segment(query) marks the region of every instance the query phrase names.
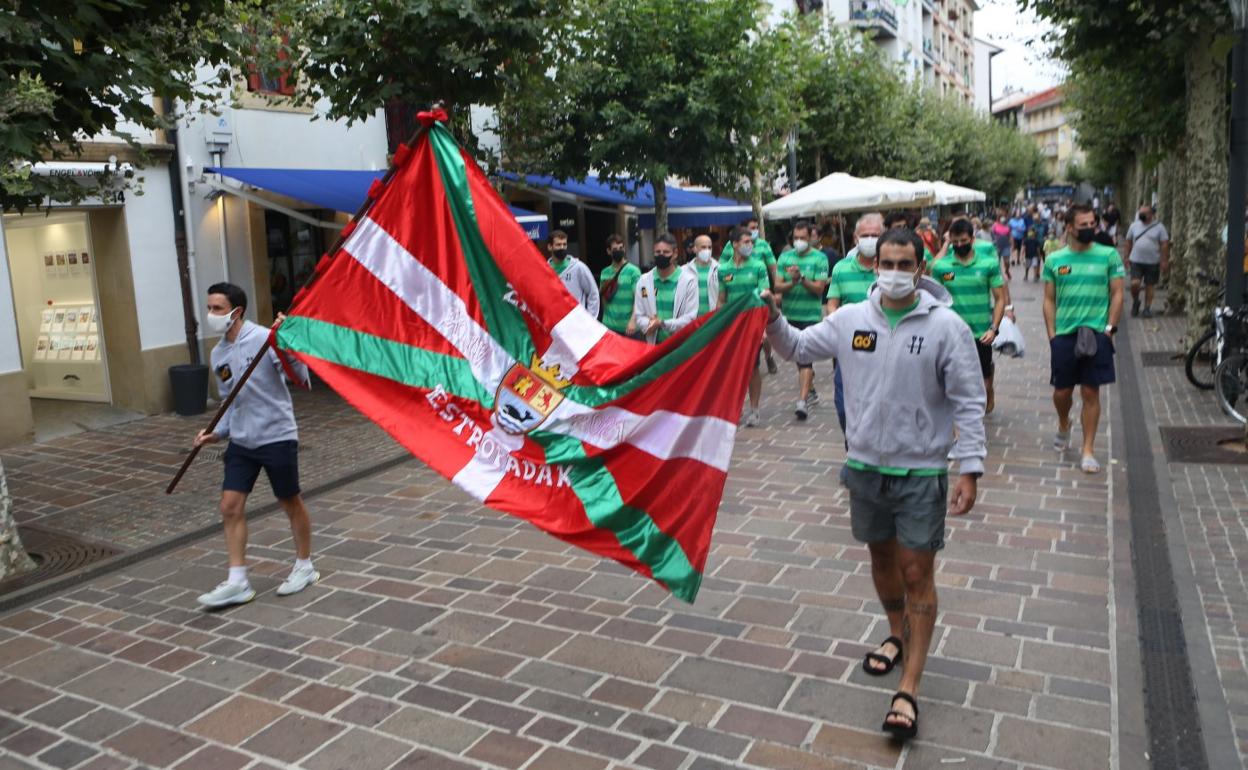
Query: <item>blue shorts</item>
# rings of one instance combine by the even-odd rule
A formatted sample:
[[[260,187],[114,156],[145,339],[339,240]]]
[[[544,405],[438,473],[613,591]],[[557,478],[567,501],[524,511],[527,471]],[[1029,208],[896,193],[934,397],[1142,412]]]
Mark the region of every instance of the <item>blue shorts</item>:
[[[1097,331],[1097,352],[1092,358],[1080,359],[1075,356],[1077,333],[1072,333],[1056,336],[1050,341],[1051,357],[1051,385],[1060,390],[1070,389],[1078,385],[1095,387],[1115,382],[1114,347],[1112,340],[1105,334]]]
[[[250,494],[262,468],[266,472],[275,497],[279,499],[288,499],[300,494],[298,467],[298,441],[290,440],[271,443],[252,449],[230,442],[224,453],[224,478],[222,489]]]

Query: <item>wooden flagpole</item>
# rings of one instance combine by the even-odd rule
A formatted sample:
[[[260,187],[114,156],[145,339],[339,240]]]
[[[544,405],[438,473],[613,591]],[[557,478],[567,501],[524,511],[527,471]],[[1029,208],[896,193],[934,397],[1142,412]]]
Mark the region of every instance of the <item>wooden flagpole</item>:
[[[204,432],[211,433],[246,383],[259,362],[266,357],[268,348],[274,344],[274,335],[271,333],[262,347],[257,353],[231,392],[221,404],[206,428]],[[167,495],[172,493],[198,454],[203,445],[194,446],[165,490]],[[289,309],[293,311],[302,295],[314,284],[322,271],[316,270],[308,281],[293,298]],[[370,196],[364,201],[350,221],[354,223],[363,217],[375,202],[375,198]],[[333,245],[326,253],[326,257],[332,259],[346,240],[346,234],[340,234]],[[406,146],[409,150],[414,147],[425,132],[429,129],[429,125],[422,125],[408,142]],[[382,187],[388,183],[400,167],[393,162],[381,180]],[[441,103],[437,103],[434,109],[441,109]]]

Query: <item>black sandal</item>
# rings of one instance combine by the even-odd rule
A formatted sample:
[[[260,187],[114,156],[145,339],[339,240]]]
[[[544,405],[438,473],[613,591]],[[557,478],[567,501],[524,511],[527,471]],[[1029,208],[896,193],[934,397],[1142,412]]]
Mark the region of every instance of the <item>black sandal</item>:
[[[891,734],[896,740],[907,740],[915,737],[917,733],[919,709],[915,698],[909,693],[902,691],[897,691],[894,695],[890,706],[898,700],[903,700],[913,707],[914,717],[904,712],[893,709],[887,712],[886,717],[882,726],[882,730]],[[889,721],[889,717],[899,717],[909,721],[909,725]]]
[[[875,676],[882,676],[891,672],[897,663],[902,660],[903,655],[902,640],[894,636],[889,636],[879,645],[892,644],[898,649],[897,654],[891,658],[883,654],[872,651],[864,655],[863,668],[867,674]],[[880,663],[885,668],[874,668],[869,664],[873,662]]]

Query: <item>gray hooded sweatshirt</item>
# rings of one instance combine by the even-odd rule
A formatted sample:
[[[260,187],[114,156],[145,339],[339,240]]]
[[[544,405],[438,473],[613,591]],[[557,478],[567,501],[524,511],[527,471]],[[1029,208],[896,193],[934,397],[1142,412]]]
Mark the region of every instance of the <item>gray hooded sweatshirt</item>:
[[[270,333],[270,329],[245,320],[234,343],[222,337],[211,353],[211,365],[218,379],[218,390],[222,398],[231,392],[257,353],[263,349],[266,360],[258,365],[214,430],[217,436],[249,449],[276,442],[298,440],[294,411],[283,368],[276,352],[265,345]],[[301,386],[308,384],[308,367],[292,357],[287,360],[293,373],[302,379]]]
[[[926,276],[919,283],[918,305],[892,329],[880,305],[880,290],[873,285],[867,301],[840,308],[820,323],[799,332],[780,317],[768,324],[767,334],[776,352],[787,360],[810,361],[836,358],[842,371],[847,417],[848,456],[871,466],[916,469],[944,469],[951,458],[960,462],[960,473],[983,473],[987,439],[983,424],[986,396],[976,347],[969,326],[952,310],[949,292]],[[958,438],[952,441],[956,425]]]

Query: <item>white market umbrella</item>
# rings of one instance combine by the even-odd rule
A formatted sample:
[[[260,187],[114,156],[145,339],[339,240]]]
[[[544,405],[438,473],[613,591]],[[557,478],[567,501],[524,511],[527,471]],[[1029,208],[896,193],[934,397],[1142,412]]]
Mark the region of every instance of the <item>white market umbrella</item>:
[[[937,205],[951,205],[986,201],[986,193],[970,188],[955,185],[941,181],[931,182],[935,190]]]
[[[802,216],[910,207],[924,205],[935,198],[930,184],[922,185],[881,177],[861,178],[838,172],[829,175],[763,207],[764,214],[771,219],[787,219]]]

